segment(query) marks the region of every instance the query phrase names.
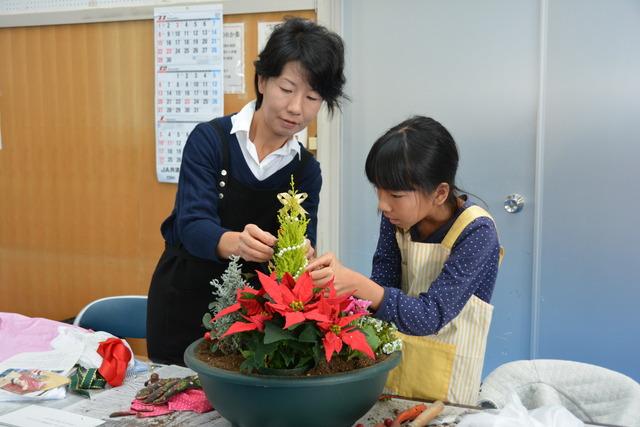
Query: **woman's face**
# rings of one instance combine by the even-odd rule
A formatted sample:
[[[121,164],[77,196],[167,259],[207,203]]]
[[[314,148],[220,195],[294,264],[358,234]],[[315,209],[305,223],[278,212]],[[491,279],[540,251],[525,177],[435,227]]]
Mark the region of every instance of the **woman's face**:
[[[310,87],[300,62],[288,62],[278,77],[258,77],[258,89],[263,96],[262,103],[259,110],[264,115],[264,121],[274,135],[288,139],[306,127],[317,115],[322,103],[322,99],[319,94]]]

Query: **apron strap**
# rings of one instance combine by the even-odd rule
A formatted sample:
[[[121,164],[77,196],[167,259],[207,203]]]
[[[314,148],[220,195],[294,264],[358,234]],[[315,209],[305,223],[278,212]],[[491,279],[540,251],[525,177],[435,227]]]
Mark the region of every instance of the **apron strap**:
[[[305,166],[309,159],[313,157],[311,153],[300,143],[298,142],[300,149],[300,158],[299,163],[297,167],[294,172],[294,180],[297,184],[301,181],[300,176],[301,176]]]
[[[464,210],[459,216],[454,223],[447,234],[445,236],[441,244],[451,251],[456,241],[465,228],[476,219],[482,217],[486,217],[495,222],[491,216],[486,210],[479,206],[473,205]],[[504,249],[501,245],[500,249],[499,262],[501,263],[504,256]]]

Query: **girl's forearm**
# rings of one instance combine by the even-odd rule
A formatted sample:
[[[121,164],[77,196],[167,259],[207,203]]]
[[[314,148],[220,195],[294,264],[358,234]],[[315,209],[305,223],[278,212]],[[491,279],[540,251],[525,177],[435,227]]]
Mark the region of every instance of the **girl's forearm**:
[[[382,302],[384,295],[384,288],[360,273],[350,270],[349,271],[349,282],[353,283],[355,290],[355,296],[359,298],[368,300],[372,302],[371,307],[372,309],[377,310]]]

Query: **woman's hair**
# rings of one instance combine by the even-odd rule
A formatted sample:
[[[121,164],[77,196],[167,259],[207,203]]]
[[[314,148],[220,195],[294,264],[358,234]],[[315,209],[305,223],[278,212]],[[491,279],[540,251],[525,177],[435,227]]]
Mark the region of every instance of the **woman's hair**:
[[[422,191],[428,193],[432,193],[440,183],[448,183],[450,188],[448,203],[455,203],[456,194],[459,190],[455,185],[455,179],[459,158],[455,141],[447,129],[434,119],[422,116],[414,116],[391,128],[375,142],[368,154],[365,165],[365,169],[368,180],[378,188],[393,191]]]
[[[255,69],[254,84],[257,98],[256,103],[256,109],[260,108],[263,96],[258,89],[258,76],[267,77],[279,77],[283,68],[288,62],[297,61],[303,66],[310,87],[317,92],[327,104],[329,112],[333,113],[334,109],[340,105],[340,98],[344,97],[342,90],[346,80],[343,72],[344,68],[344,48],[342,40],[337,34],[311,21],[295,17],[287,19],[275,28],[258,58],[254,63]]]

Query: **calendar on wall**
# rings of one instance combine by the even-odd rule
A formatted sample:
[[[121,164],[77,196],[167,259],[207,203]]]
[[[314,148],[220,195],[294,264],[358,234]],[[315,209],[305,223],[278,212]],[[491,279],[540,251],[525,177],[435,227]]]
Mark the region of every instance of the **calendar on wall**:
[[[113,8],[121,8],[151,6],[162,4],[166,6],[173,4],[188,3],[203,3],[210,0],[110,0],[0,0],[0,14],[5,13],[9,13],[13,14],[20,13],[39,13],[80,10],[89,10]]]
[[[153,4],[156,0],[2,0],[0,3],[0,12],[15,13],[22,13],[26,12],[35,13],[53,11],[82,9],[99,8],[123,6],[140,6]]]
[[[222,22],[222,5],[208,5],[158,8],[154,9],[156,92],[156,171],[159,182],[178,183],[183,148],[189,134],[196,124],[223,115],[224,110]]]

